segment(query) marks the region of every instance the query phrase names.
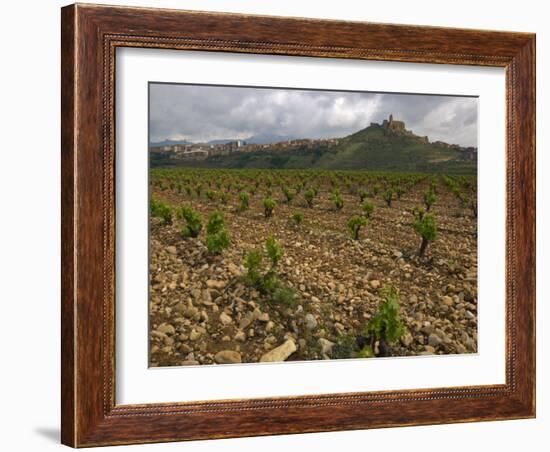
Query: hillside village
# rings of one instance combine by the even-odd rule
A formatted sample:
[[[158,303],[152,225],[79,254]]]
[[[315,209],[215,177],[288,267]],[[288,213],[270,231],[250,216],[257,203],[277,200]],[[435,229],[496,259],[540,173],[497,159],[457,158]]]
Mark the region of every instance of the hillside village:
[[[262,152],[268,154],[293,153],[291,152],[337,151],[340,146],[351,138],[363,132],[381,130],[386,137],[393,138],[407,138],[422,144],[456,152],[456,159],[463,161],[477,161],[477,147],[463,147],[457,144],[451,144],[440,141],[430,141],[428,136],[420,136],[407,129],[404,121],[395,120],[391,113],[388,119],[384,119],[381,124],[373,122],[370,126],[347,137],[339,138],[315,139],[298,139],[281,141],[270,143],[249,143],[244,140],[233,140],[220,143],[188,143],[151,146],[150,151],[152,160],[171,160],[175,163],[198,162],[210,159],[219,159],[228,156],[235,156]],[[364,141],[367,146],[370,137],[366,137]]]
[[[297,139],[265,144],[249,143],[243,140],[236,140],[223,143],[212,144],[204,143],[179,144],[151,147],[150,151],[164,157],[180,160],[201,160],[215,156],[223,156],[238,153],[252,153],[260,151],[272,152],[283,151],[288,151],[302,149],[315,149],[321,147],[331,147],[335,146],[339,143],[339,139],[335,138],[328,139]]]

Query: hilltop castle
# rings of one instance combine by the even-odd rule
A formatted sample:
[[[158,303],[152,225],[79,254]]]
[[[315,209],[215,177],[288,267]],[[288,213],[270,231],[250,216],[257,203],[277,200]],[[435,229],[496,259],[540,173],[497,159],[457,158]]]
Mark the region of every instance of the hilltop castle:
[[[391,113],[388,120],[385,119],[382,124],[382,127],[388,130],[390,130],[396,132],[410,132],[406,130],[404,121],[398,121],[393,119],[393,115]]]
[[[429,143],[429,140],[427,136],[419,136],[415,135],[412,131],[406,129],[404,121],[394,120],[393,118],[393,114],[390,114],[388,119],[384,119],[381,125],[375,123],[371,123],[371,126],[375,126],[382,127],[385,134],[389,134],[398,135],[408,136],[417,138],[419,142],[424,143]]]

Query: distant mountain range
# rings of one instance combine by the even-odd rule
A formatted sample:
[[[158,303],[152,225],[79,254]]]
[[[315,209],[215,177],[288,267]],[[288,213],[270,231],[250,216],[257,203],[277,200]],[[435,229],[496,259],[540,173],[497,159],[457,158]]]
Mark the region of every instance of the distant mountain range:
[[[173,140],[167,139],[162,141],[156,142],[152,142],[151,141],[150,146],[154,147],[169,146],[178,145],[182,145],[193,144],[193,143],[186,140]]]
[[[475,174],[477,170],[477,149],[448,144],[440,141],[429,142],[428,137],[419,136],[406,129],[404,122],[395,120],[390,116],[389,120],[384,120],[382,124],[372,123],[367,127],[339,140],[338,144],[333,146],[321,145],[314,147],[300,146],[288,148],[275,144],[270,147],[251,152],[235,152],[228,155],[214,155],[202,160],[179,160],[175,159],[152,161],[152,166],[179,166],[221,168],[254,168],[297,169],[316,168],[344,170],[360,170],[406,172],[433,172],[455,174]],[[297,138],[278,135],[265,134],[252,137],[245,141],[251,144],[268,144],[291,140]]]
[[[303,137],[292,136],[288,135],[280,135],[274,134],[265,133],[254,135],[244,140],[246,143],[255,144],[265,144],[276,143],[286,141],[295,140]]]
[[[281,135],[265,133],[254,135],[244,139],[238,139],[234,138],[230,139],[219,139],[211,140],[203,144],[213,145],[222,144],[238,141],[243,141],[249,144],[269,144],[298,139],[301,137],[286,135]],[[154,147],[178,145],[197,144],[201,142],[192,142],[185,140],[173,140],[168,139],[158,142],[151,142],[150,146]]]

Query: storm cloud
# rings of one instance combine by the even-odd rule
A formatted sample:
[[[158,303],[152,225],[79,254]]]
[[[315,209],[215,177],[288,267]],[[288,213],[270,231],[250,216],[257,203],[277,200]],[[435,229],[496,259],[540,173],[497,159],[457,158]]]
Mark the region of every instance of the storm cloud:
[[[439,140],[465,146],[477,146],[477,98],[433,95],[303,90],[267,88],[169,84],[153,83],[150,87],[149,97],[150,107],[149,130],[151,143],[168,139],[204,142],[216,139],[245,139],[253,135],[272,134],[304,138],[325,138],[346,136],[368,126],[372,122],[381,122],[391,114],[395,119],[404,121],[408,129],[419,135],[427,135],[431,141]]]

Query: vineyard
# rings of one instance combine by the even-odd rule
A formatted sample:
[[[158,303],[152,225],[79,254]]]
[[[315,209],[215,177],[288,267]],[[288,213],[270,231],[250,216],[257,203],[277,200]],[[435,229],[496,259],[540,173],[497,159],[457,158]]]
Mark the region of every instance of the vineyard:
[[[475,176],[454,176],[366,172],[362,171],[155,168],[150,173],[150,366],[186,365],[470,353],[477,352],[477,182]]]

